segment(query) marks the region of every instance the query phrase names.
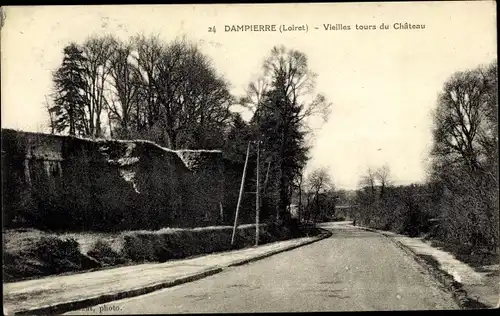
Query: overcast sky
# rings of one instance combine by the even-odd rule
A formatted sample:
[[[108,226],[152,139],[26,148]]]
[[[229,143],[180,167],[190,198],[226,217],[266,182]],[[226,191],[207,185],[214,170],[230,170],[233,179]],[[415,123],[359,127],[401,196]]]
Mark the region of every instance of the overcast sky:
[[[316,91],[324,94],[333,104],[329,121],[321,126],[314,124],[315,136],[308,170],[321,166],[328,167],[337,187],[353,189],[367,166],[375,167],[388,163],[393,181],[398,184],[423,181],[425,177],[425,165],[431,143],[431,111],[435,108],[437,95],[445,81],[453,72],[492,62],[496,57],[496,33],[495,2],[394,3],[261,5],[136,6],[68,6],[10,7],[6,9],[6,19],[1,38],[2,127],[31,131],[47,132],[47,116],[42,103],[51,86],[51,71],[61,64],[63,47],[71,41],[82,43],[89,35],[110,33],[122,39],[140,33],[159,34],[166,42],[184,34],[201,45],[202,51],[212,58],[216,67],[232,84],[232,91],[238,95],[259,74],[261,62],[274,45],[280,44],[300,50],[308,56],[310,69],[318,74]],[[235,24],[308,25],[308,32],[224,32],[224,26]],[[424,30],[393,30],[392,25],[405,22],[426,25]],[[391,25],[391,30],[356,30],[355,24],[374,25],[378,28],[383,23]],[[350,25],[352,30],[324,31],[323,23]],[[209,26],[216,26],[216,34],[207,32]]]

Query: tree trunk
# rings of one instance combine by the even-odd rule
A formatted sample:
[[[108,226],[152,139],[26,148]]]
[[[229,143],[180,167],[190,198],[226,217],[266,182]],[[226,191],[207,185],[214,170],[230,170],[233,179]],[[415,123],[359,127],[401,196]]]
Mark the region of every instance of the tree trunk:
[[[320,212],[320,206],[319,195],[319,191],[317,191],[316,194],[316,209],[314,217],[314,222],[316,223],[317,218]]]
[[[288,204],[288,187],[285,152],[287,140],[287,131],[288,127],[285,121],[282,131],[282,141],[280,147],[280,186],[279,188],[280,198],[278,210],[278,218],[283,218],[286,213],[286,208]]]
[[[66,112],[68,112],[69,124],[69,135],[75,136],[75,122],[74,113],[72,109],[71,108]]]

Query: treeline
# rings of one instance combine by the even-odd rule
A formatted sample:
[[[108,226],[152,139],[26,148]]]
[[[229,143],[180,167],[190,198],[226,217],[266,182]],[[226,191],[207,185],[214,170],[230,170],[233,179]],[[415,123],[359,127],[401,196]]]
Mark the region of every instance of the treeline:
[[[338,192],[335,188],[333,181],[327,168],[323,167],[318,167],[310,172],[310,173],[301,183],[296,193],[295,198],[298,216],[301,220],[311,222],[322,222],[337,219],[335,216],[335,208],[339,196]]]
[[[436,237],[446,242],[497,250],[499,245],[498,170],[498,100],[497,61],[489,65],[455,73],[445,83],[439,97],[433,120],[433,146],[427,184],[394,187],[390,185],[388,167],[377,170],[368,170],[357,195],[356,203],[358,207],[357,217],[361,223],[376,228],[393,230],[414,236],[424,232],[432,233]],[[433,229],[429,231],[431,222]]]
[[[63,62],[53,73],[54,89],[47,104],[52,132],[89,137],[108,137],[122,139],[147,139],[173,149],[222,149],[227,159],[240,164],[244,164],[247,146],[251,146],[249,161],[249,172],[255,172],[256,148],[260,149],[260,175],[263,212],[271,213],[273,218],[285,218],[292,194],[297,187],[303,169],[308,159],[306,136],[309,132],[306,123],[307,117],[319,115],[326,121],[330,105],[323,96],[314,93],[316,74],[309,69],[306,55],[299,51],[281,46],[274,47],[263,62],[261,72],[257,79],[249,84],[244,96],[232,96],[229,90],[229,82],[218,74],[210,59],[202,53],[199,47],[185,38],[163,43],[158,37],[135,36],[124,42],[110,36],[93,37],[81,44],[71,43],[64,48]],[[232,111],[233,104],[243,106],[252,111],[252,119],[247,122],[239,114]],[[255,174],[247,174],[247,184],[255,192]]]
[[[432,229],[432,220],[439,217],[439,209],[438,204],[443,193],[439,186],[428,184],[418,184],[395,186],[389,184],[382,190],[381,186],[377,185],[373,187],[367,186],[362,189],[358,190],[354,203],[356,206],[354,209],[353,219],[359,223],[374,228],[384,230],[388,230],[414,237],[424,233],[435,233]]]
[[[121,139],[147,139],[170,148],[217,148],[223,145],[220,135],[224,134],[234,115],[229,111],[229,107],[234,104],[234,98],[229,91],[229,83],[217,73],[210,59],[202,53],[197,45],[188,41],[184,37],[165,44],[157,37],[135,36],[124,42],[110,36],[88,38],[83,44],[71,43],[64,48],[62,65],[53,72],[53,91],[51,95],[51,102],[47,105],[50,115],[50,124],[52,132],[91,137],[99,137],[108,136]]]

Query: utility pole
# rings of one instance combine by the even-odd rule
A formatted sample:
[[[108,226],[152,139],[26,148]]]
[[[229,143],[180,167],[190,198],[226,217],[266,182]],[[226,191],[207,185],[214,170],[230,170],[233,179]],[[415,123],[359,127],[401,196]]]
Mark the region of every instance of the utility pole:
[[[223,208],[222,201],[220,201],[219,204],[220,212],[221,224],[224,223],[224,219]]]
[[[238,201],[236,211],[234,223],[232,237],[231,241],[231,245],[235,244],[234,243],[235,236],[237,224],[239,210],[241,202],[244,187],[244,183],[245,179],[247,166],[251,142],[249,142],[248,145],[247,149],[246,156],[243,173],[241,183]]]
[[[299,223],[301,223],[302,207],[302,187],[303,175],[301,172],[300,176],[299,189],[299,200],[298,213],[298,217]]]
[[[267,188],[268,179],[270,168],[271,161],[269,161],[268,164],[266,173],[266,177],[265,178],[263,188],[265,192]]]
[[[259,193],[260,195],[260,189],[259,182],[260,182],[259,178],[260,178],[259,174],[260,156],[260,141],[257,141],[257,149],[256,170],[256,228],[255,245],[257,246],[259,242],[259,231],[260,211],[260,198]]]
[[[260,206],[260,141],[261,137],[260,114],[260,105],[258,102],[255,114],[257,121],[257,138],[256,143],[257,141],[256,156],[256,194],[256,227],[255,246],[258,246],[259,242],[259,238]]]

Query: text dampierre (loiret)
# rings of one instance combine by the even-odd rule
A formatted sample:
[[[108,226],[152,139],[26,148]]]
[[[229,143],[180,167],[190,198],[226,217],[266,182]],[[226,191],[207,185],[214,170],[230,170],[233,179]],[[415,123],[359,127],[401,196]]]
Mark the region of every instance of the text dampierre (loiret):
[[[359,31],[380,30],[424,30],[427,26],[424,24],[418,24],[406,22],[396,22],[394,23],[366,24],[353,24],[331,23],[326,23],[319,25],[313,25],[312,29],[316,30],[331,31],[346,31],[355,30]],[[298,32],[296,31],[308,32],[309,28],[309,24],[229,24],[231,25],[226,24],[224,27],[224,32],[282,32],[280,33],[289,32]],[[209,27],[209,32],[216,32],[216,27]]]

